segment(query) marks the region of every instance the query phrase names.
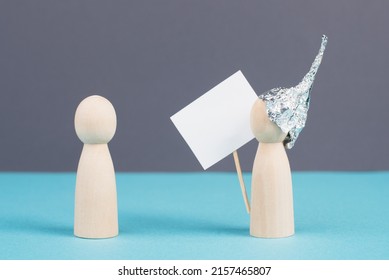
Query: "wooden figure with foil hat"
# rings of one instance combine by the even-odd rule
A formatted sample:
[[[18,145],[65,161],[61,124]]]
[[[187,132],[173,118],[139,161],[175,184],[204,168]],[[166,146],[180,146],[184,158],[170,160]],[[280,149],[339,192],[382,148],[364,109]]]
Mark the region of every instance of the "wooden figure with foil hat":
[[[297,86],[289,88],[274,88],[262,94],[254,104],[251,111],[251,125],[252,131],[259,143],[253,167],[252,176],[250,228],[250,234],[255,237],[272,238],[288,237],[294,234],[294,217],[293,202],[292,181],[289,163],[285,148],[292,148],[299,134],[305,126],[310,99],[310,94],[316,73],[320,65],[327,42],[327,37],[323,35],[320,49],[309,71]]]

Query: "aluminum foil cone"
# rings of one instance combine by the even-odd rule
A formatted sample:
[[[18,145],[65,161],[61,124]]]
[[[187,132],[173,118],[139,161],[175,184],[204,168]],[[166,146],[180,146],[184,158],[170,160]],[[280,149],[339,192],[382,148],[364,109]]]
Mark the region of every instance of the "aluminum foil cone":
[[[309,71],[297,86],[289,88],[280,87],[272,89],[260,95],[259,98],[265,101],[268,116],[270,120],[277,124],[284,133],[287,133],[284,144],[286,148],[291,149],[294,145],[300,133],[305,126],[310,100],[310,94],[316,74],[321,63],[324,52],[328,39],[326,35],[323,35],[320,49]]]

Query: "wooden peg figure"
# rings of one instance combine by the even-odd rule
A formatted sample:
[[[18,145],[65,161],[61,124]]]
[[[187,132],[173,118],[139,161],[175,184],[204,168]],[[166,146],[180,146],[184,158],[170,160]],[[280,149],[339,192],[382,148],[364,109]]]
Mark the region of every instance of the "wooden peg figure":
[[[259,96],[259,98],[254,104],[251,111],[251,128],[254,135],[260,143],[256,155],[253,167],[252,176],[250,231],[251,235],[256,237],[273,238],[287,237],[294,234],[294,222],[293,199],[291,170],[285,148],[292,148],[305,125],[310,101],[310,94],[316,74],[321,63],[328,37],[323,35],[319,51],[309,71],[298,85],[290,88],[278,87],[270,90]]]
[[[113,164],[107,143],[112,139],[115,133],[117,121],[114,106],[105,98],[97,95],[93,95],[84,99],[79,105],[75,114],[75,129],[78,137],[84,144],[78,166],[76,183],[75,200],[74,234],[79,237],[86,238],[110,238],[118,235],[118,223],[116,186],[115,173]]]
[[[273,238],[286,237],[294,234],[294,224],[293,203],[292,182],[289,162],[285,150],[283,142],[287,134],[283,132],[279,127],[268,118],[265,102],[259,99],[254,104],[251,113],[251,124],[252,130],[256,138],[260,143],[258,147],[254,162],[252,174],[251,205],[250,228],[250,234],[256,237]]]

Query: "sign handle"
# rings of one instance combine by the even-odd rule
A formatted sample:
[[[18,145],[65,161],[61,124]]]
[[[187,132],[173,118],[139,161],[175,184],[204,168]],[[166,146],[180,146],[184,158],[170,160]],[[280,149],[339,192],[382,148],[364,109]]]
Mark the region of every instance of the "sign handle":
[[[240,163],[238,156],[237,150],[233,152],[233,156],[237,173],[238,176],[241,189],[243,198],[246,208],[248,214],[250,214],[250,205],[249,205],[247,193],[244,182],[241,168]]]

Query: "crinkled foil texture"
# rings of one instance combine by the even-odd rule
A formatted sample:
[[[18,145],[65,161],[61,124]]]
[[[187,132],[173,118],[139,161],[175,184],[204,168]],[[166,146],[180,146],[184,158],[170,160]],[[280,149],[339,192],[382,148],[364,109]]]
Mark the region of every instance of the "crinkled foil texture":
[[[305,126],[309,104],[309,97],[305,96],[310,94],[307,91],[298,98],[294,97],[298,94],[291,88],[274,88],[264,93],[260,98],[265,101],[268,115],[270,120],[277,124],[283,132],[287,134],[284,144],[288,149],[292,148],[299,134]]]
[[[265,101],[267,112],[269,119],[278,125],[283,132],[287,134],[284,144],[286,148],[291,149],[294,145],[300,133],[305,126],[310,100],[310,94],[314,80],[316,74],[321,62],[327,42],[327,37],[323,35],[320,49],[309,71],[297,86],[289,88],[280,87],[272,89],[259,96],[259,98]]]

